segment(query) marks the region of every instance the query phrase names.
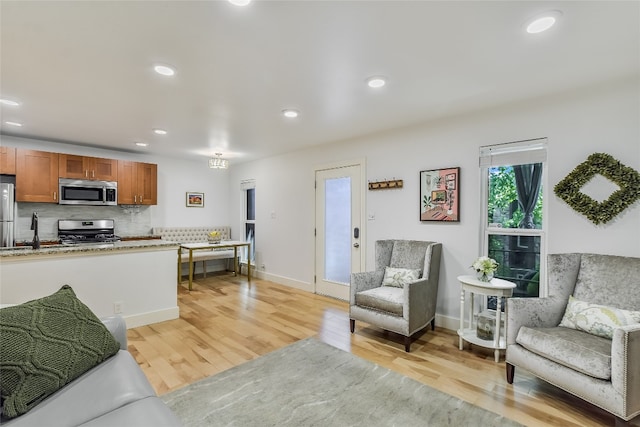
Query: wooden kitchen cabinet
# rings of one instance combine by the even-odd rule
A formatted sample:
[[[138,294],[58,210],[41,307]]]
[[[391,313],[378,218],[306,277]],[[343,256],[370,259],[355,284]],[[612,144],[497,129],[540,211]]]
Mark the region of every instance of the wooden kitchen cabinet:
[[[138,163],[138,191],[142,199],[141,204],[148,205],[157,205],[157,165],[148,163]]]
[[[58,155],[57,153],[20,149],[16,149],[16,200],[19,202],[33,202],[54,203],[58,203]]]
[[[117,160],[84,156],[65,154],[59,154],[59,178],[98,180],[111,181],[117,181]]]
[[[16,175],[16,148],[12,147],[0,147],[0,174],[5,174]]]
[[[147,205],[157,205],[157,165],[155,164],[118,160],[118,204]]]

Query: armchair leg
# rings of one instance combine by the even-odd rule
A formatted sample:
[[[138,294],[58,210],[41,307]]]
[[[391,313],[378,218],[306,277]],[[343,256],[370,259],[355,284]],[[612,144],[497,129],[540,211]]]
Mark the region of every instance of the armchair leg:
[[[616,416],[615,419],[615,427],[622,427],[631,426],[630,422],[626,421],[625,420],[621,418]]]
[[[354,333],[355,329],[355,319],[350,319],[350,329],[351,333]]]
[[[508,363],[506,363],[506,377],[507,381],[509,384],[513,384],[515,370],[515,366]]]
[[[434,319],[431,320],[431,328],[433,332],[435,329],[435,316]]]
[[[407,336],[405,337],[404,338],[405,352],[409,353],[410,352],[411,338],[412,337]]]

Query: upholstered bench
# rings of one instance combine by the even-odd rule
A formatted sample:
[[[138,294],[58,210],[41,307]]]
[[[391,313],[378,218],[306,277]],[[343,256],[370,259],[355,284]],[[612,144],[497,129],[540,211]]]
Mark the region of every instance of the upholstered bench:
[[[164,240],[182,243],[188,243],[207,242],[209,233],[214,231],[218,232],[223,240],[229,240],[231,236],[231,228],[228,226],[213,226],[211,227],[157,227],[153,229],[152,234],[160,236]],[[225,259],[229,259],[233,260],[235,251],[231,248],[214,248],[211,250],[201,250],[193,252],[194,270],[196,262],[202,261],[203,272],[205,278],[207,271],[206,262],[210,260]],[[181,258],[182,263],[189,263],[189,255],[188,251],[183,251]]]

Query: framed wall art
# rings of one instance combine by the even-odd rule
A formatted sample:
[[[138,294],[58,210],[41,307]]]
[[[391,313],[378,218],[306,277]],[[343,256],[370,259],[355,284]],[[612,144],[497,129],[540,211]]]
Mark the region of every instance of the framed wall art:
[[[186,195],[186,206],[189,207],[204,207],[204,193],[200,192],[187,192]]]
[[[420,171],[420,221],[459,222],[459,181],[460,167],[439,169]]]

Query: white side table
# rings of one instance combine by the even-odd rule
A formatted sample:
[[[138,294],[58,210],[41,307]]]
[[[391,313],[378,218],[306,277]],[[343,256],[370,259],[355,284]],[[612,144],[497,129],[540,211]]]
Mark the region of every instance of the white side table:
[[[489,282],[483,282],[471,275],[464,275],[456,277],[461,284],[460,313],[460,329],[457,331],[459,336],[459,349],[463,350],[463,340],[482,347],[495,349],[495,361],[499,362],[499,350],[506,349],[506,339],[503,332],[500,330],[501,320],[501,297],[508,297],[512,296],[513,290],[516,286],[515,283],[501,279],[494,278]],[[478,338],[473,315],[474,313],[474,294],[497,296],[496,319],[495,331],[493,341],[485,340]],[[465,328],[464,313],[465,315],[465,292],[469,292],[470,296],[470,300],[468,316],[468,328]],[[505,330],[506,328],[506,318],[505,320]]]

